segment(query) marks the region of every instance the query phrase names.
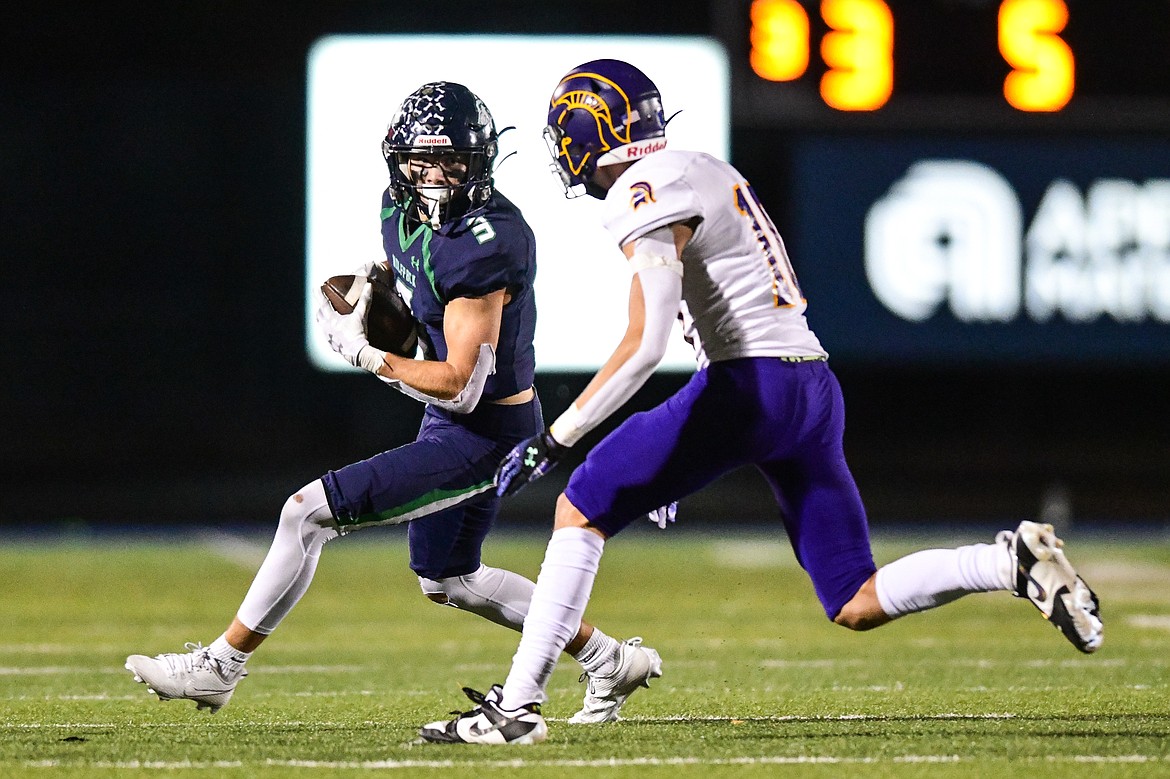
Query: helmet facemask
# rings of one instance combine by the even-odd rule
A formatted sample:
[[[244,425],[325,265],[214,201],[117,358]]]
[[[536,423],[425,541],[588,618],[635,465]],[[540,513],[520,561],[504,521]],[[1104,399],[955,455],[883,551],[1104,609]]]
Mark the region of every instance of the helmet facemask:
[[[437,229],[443,224],[463,216],[485,205],[492,192],[492,179],[488,161],[489,155],[484,151],[454,151],[446,148],[416,147],[405,150],[384,150],[391,177],[391,188],[397,202],[405,208],[412,204],[418,211],[419,219]]]
[[[564,186],[566,198],[574,198],[591,193],[590,180],[596,169],[594,156],[589,149],[580,144],[575,144],[559,124],[550,124],[543,130],[543,136],[553,160],[550,166],[551,171],[558,176]]]

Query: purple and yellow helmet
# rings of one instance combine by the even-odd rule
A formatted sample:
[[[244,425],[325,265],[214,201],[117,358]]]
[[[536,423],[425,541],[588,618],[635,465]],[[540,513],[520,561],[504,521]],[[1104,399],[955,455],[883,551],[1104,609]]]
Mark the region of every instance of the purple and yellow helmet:
[[[599,166],[633,161],[666,147],[665,128],[666,122],[658,89],[652,81],[636,67],[620,60],[602,59],[579,65],[562,78],[551,98],[544,136],[554,159],[553,169],[563,181],[567,198],[585,193],[604,198],[604,193],[590,182]]]

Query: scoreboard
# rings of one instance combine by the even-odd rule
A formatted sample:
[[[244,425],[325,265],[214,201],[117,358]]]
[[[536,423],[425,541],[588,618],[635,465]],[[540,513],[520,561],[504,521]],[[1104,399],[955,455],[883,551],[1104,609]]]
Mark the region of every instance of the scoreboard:
[[[1170,128],[1170,1],[1161,0],[753,0],[739,4],[737,13],[713,13],[717,35],[727,45],[736,67],[737,96],[742,118],[782,126],[827,125],[971,127],[1108,127],[1119,122],[1151,129]]]
[[[717,19],[715,30],[731,58],[733,119],[740,128],[753,128],[754,148],[736,148],[734,161],[749,174],[781,229],[809,305],[809,321],[838,361],[912,363],[1170,364],[1170,0],[746,0]]]

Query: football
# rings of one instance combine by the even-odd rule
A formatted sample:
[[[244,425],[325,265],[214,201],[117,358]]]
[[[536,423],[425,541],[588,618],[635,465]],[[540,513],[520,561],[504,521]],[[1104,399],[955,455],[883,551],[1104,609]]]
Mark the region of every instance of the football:
[[[418,344],[417,323],[406,303],[390,283],[380,276],[376,275],[370,278],[373,289],[367,320],[367,336],[370,343],[374,347],[396,355],[414,358]],[[355,275],[340,275],[329,278],[321,287],[321,291],[338,313],[347,314],[352,312],[361,292],[361,285],[355,285]]]

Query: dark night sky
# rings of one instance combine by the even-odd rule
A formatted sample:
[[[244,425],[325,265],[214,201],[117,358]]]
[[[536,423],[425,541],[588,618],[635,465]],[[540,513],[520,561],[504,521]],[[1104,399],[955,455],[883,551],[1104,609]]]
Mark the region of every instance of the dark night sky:
[[[369,379],[316,374],[304,358],[301,307],[304,244],[304,73],[307,48],[320,35],[339,32],[479,31],[574,32],[705,32],[711,15],[706,1],[638,6],[616,3],[494,3],[494,21],[460,3],[249,3],[227,2],[119,4],[39,2],[0,11],[0,252],[4,274],[0,462],[5,478],[0,523],[22,526],[71,518],[100,523],[271,521],[288,492],[334,468],[411,437],[421,409]],[[847,452],[875,522],[1031,516],[1052,487],[1066,488],[1078,514],[1105,519],[1165,518],[1170,509],[1170,369],[1163,365],[909,365],[835,363],[848,405]],[[763,482],[745,472],[682,504],[697,515],[720,506],[740,520],[773,515]],[[778,136],[764,127],[735,127],[736,164],[754,181],[777,167],[767,156]],[[583,385],[587,376],[550,376],[538,384],[551,419]],[[512,507],[516,518],[543,516],[568,468]],[[678,377],[654,378],[633,404],[649,406],[678,386]],[[773,196],[782,194],[783,178],[774,178]]]

